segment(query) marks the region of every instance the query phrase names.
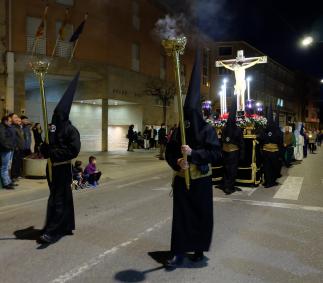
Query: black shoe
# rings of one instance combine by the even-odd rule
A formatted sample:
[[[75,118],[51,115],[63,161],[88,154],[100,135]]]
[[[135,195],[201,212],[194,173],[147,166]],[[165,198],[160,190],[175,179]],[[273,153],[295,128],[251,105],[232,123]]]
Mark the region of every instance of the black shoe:
[[[3,186],[4,189],[9,190],[14,190],[15,188],[13,186],[9,185],[5,186]]]
[[[15,187],[19,186],[17,183],[13,182],[8,186]]]
[[[241,192],[243,190],[238,187],[234,187],[235,191],[237,192]]]
[[[185,257],[183,256],[185,255],[177,255],[173,257],[174,258],[168,261],[167,262],[165,267],[167,268],[165,269],[175,269],[181,267],[183,265]]]
[[[190,259],[194,262],[199,262],[203,260],[204,260],[205,256],[204,258],[204,253],[202,252],[195,252],[192,258]]]
[[[37,241],[38,244],[52,244],[57,241],[57,237],[54,237],[48,234],[44,233],[44,234],[40,236],[40,237]]]
[[[236,191],[228,190],[230,189],[225,189],[223,190],[226,195],[230,195]]]

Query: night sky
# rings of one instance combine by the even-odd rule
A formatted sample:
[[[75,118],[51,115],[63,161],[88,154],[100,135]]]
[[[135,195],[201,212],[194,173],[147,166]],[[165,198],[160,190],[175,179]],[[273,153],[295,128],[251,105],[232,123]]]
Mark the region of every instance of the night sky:
[[[317,0],[298,1],[284,0],[171,0],[163,0],[180,11],[185,10],[185,14],[190,14],[192,19],[197,20],[202,29],[217,41],[234,40],[243,40],[248,42],[268,55],[280,63],[292,69],[303,71],[320,79],[323,78],[323,44],[316,44],[305,50],[299,47],[298,43],[304,34],[310,34],[316,36],[318,41],[323,41],[323,1]]]

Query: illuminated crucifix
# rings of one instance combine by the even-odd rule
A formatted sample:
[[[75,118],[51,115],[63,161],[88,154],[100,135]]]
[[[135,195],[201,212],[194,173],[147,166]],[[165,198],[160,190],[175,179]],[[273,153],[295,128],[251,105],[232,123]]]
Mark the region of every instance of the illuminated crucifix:
[[[223,67],[232,71],[235,73],[236,84],[235,85],[235,94],[237,97],[237,111],[245,111],[245,102],[246,80],[246,72],[245,70],[257,64],[267,63],[267,56],[245,58],[243,49],[237,52],[237,57],[236,59],[216,61],[216,67]]]

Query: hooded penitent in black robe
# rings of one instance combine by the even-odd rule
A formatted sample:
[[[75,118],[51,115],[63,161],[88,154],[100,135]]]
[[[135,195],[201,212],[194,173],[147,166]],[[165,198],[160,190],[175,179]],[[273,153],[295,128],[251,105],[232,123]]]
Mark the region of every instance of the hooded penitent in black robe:
[[[41,147],[41,151],[45,158],[50,158],[52,165],[52,177],[50,181],[47,169],[47,177],[50,191],[50,195],[48,200],[47,215],[46,221],[44,229],[44,233],[52,237],[62,236],[66,234],[70,234],[75,228],[75,224],[73,200],[71,187],[72,179],[72,173],[71,160],[77,157],[81,147],[79,131],[73,126],[69,120],[69,115],[77,85],[79,76],[79,73],[71,83],[55,109],[52,119],[52,122],[49,133],[49,145],[43,144]]]
[[[178,159],[182,158],[181,149],[181,140],[179,128],[174,131],[166,148],[166,159],[170,167],[174,170],[175,176],[173,182],[173,217],[171,247],[171,251],[175,254],[181,254],[187,252],[199,252],[208,251],[212,240],[213,222],[213,199],[211,169],[209,165],[219,157],[220,152],[220,148],[215,129],[205,123],[203,118],[200,101],[200,65],[199,56],[197,56],[184,108],[184,112],[186,123],[186,135],[187,143],[192,149],[192,154],[187,158],[190,166],[191,177],[189,191],[186,187],[185,180],[177,163]]]
[[[226,124],[222,131],[222,145],[223,143],[222,151],[224,166],[223,190],[226,194],[230,194],[238,190],[234,185],[238,170],[239,160],[243,158],[244,154],[244,147],[243,132],[241,128],[236,125],[236,104],[233,100],[227,123]]]
[[[259,141],[262,148],[263,158],[264,187],[271,187],[277,185],[276,181],[279,177],[281,165],[280,157],[280,153],[283,143],[283,135],[279,127],[273,120],[272,105],[270,108],[267,119],[268,120],[267,125],[263,132],[259,135]]]

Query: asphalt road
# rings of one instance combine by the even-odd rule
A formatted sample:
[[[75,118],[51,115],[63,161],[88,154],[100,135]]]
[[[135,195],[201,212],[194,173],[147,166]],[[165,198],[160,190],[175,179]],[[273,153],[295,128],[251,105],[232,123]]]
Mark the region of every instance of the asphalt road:
[[[45,213],[47,192],[43,182],[39,182],[29,190],[19,189],[15,192],[0,192],[0,283],[30,282],[34,283],[93,282],[225,282],[233,283],[275,282],[323,282],[323,147],[316,155],[311,155],[300,164],[284,171],[284,176],[279,180],[281,185],[271,189],[257,188],[244,188],[242,192],[227,197],[220,190],[214,189],[214,210],[215,222],[212,249],[207,255],[208,260],[198,265],[194,265],[188,260],[183,268],[171,272],[164,270],[159,261],[166,256],[169,249],[172,207],[170,192],[171,173],[166,164],[155,159],[152,153],[139,153],[100,157],[99,162],[109,162],[105,170],[109,170],[108,177],[98,190],[74,191],[77,226],[74,236],[66,237],[59,242],[49,247],[39,247],[34,240],[18,240],[14,235],[17,231],[34,226],[36,230],[42,227]]]

